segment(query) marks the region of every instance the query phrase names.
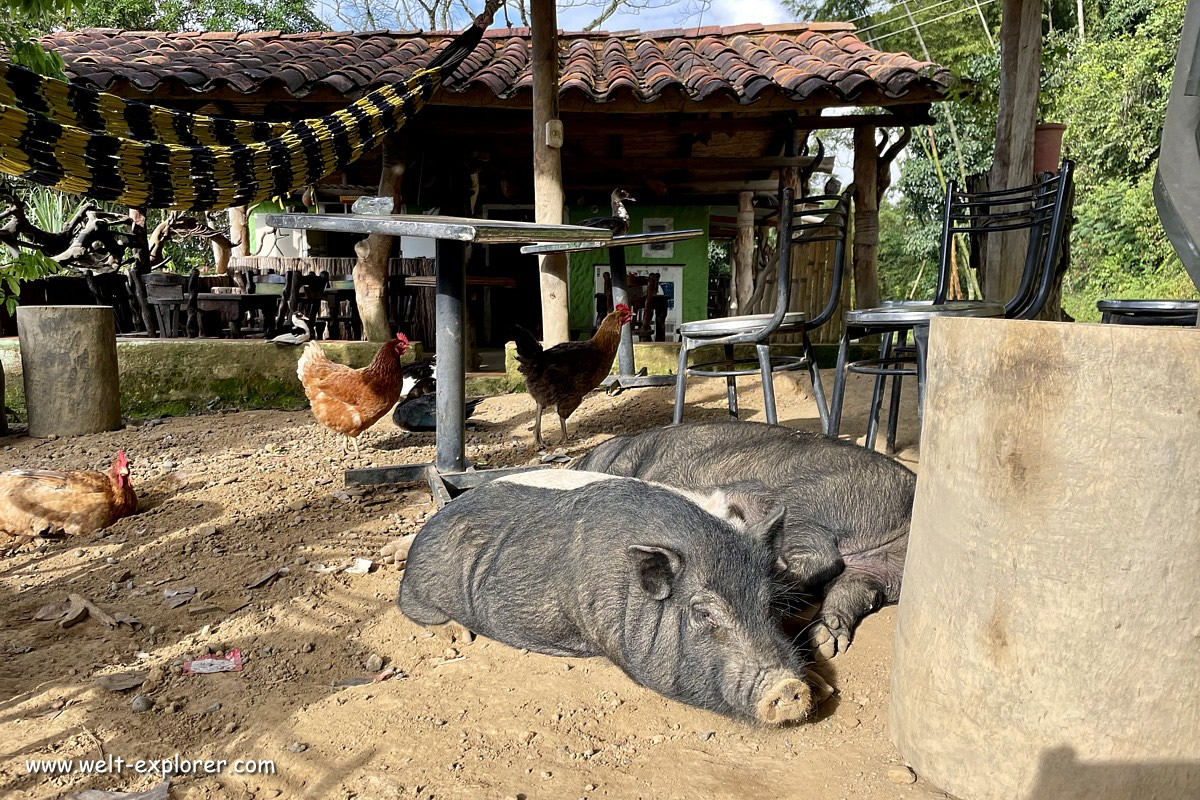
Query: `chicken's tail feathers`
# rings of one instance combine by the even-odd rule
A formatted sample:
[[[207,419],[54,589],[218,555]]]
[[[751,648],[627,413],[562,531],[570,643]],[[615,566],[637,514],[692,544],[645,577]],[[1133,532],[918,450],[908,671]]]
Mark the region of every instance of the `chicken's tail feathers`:
[[[305,379],[305,374],[311,366],[317,363],[328,360],[319,344],[314,341],[309,341],[306,345],[297,363],[297,374],[302,383]]]
[[[544,352],[543,348],[534,335],[519,325],[513,325],[513,332],[518,358],[523,359],[535,359]]]
[[[485,397],[476,397],[474,398],[468,398],[465,403],[465,417],[469,418],[483,401]]]

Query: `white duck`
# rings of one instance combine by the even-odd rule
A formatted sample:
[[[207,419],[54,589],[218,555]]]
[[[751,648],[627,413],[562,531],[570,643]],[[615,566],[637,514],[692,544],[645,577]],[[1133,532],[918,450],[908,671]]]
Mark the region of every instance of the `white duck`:
[[[297,312],[292,315],[291,320],[293,327],[293,331],[285,334],[281,334],[270,340],[278,345],[284,345],[297,346],[305,343],[309,341],[311,337],[311,329],[307,319],[304,314]]]

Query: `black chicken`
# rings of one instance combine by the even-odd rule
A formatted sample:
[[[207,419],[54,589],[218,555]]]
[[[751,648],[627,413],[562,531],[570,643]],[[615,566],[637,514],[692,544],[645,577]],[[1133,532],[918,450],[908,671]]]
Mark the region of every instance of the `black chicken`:
[[[612,216],[594,217],[583,220],[579,224],[584,227],[605,228],[611,230],[614,236],[622,236],[628,234],[630,225],[630,217],[624,202],[637,202],[625,189],[617,188],[611,193],[611,202]]]
[[[393,423],[402,429],[413,432],[436,431],[436,390],[435,361],[431,359],[409,365],[403,369],[402,400],[393,411]],[[482,401],[482,397],[466,399],[465,416],[468,419]]]

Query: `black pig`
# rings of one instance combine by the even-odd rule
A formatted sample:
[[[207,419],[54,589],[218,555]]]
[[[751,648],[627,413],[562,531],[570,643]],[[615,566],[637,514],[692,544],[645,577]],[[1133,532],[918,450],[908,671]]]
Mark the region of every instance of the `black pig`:
[[[767,424],[730,421],[670,426],[609,440],[591,451],[571,468],[633,477],[700,492],[722,489],[731,512],[753,522],[781,503],[786,509],[786,525],[779,552],[798,591],[823,596],[819,618],[812,630],[812,641],[821,655],[829,658],[848,648],[860,618],[884,604],[898,601],[915,490],[915,474],[888,457],[847,442]]]
[[[549,655],[577,657],[606,656],[636,682],[673,699],[729,715],[776,725],[805,719],[813,708],[813,697],[793,648],[771,615],[772,575],[776,567],[775,541],[784,527],[782,508],[745,528],[744,535],[678,492],[636,480],[561,470],[547,470],[499,479],[468,492],[445,506],[421,529],[410,550],[398,600],[403,613],[418,624],[433,626],[453,621],[499,642]]]

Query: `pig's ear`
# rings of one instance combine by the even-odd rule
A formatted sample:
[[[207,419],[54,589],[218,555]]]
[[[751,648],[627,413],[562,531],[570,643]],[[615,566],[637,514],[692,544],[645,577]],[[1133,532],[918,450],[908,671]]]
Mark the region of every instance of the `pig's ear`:
[[[774,554],[781,554],[782,537],[785,523],[785,509],[784,505],[779,505],[768,514],[749,525],[747,531],[751,538],[763,544]]]
[[[632,545],[627,550],[637,579],[642,589],[654,600],[664,600],[670,596],[674,582],[682,568],[682,560],[678,553],[668,548],[658,546]]]

